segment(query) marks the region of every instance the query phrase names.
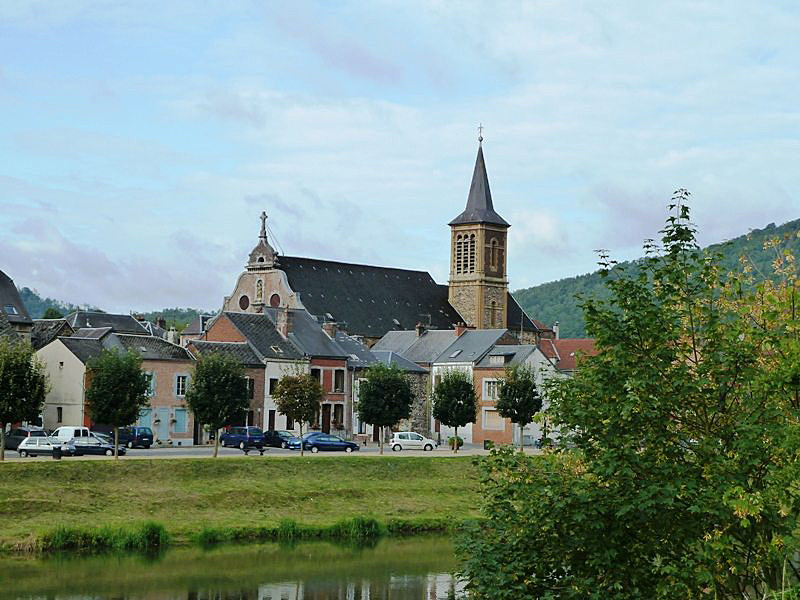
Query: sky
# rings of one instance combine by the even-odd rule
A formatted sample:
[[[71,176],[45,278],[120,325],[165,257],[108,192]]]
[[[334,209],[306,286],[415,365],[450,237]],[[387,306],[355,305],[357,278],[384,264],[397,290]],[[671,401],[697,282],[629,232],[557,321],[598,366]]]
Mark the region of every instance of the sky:
[[[53,0],[0,0],[0,271],[46,296],[120,312],[179,306],[216,309],[232,290],[258,235],[261,210],[269,214],[270,240],[283,254],[424,270],[446,284],[449,270],[449,221],[464,209],[477,149],[477,125],[483,124],[484,151],[496,211],[510,222],[508,266],[511,290],[593,271],[599,247],[620,259],[640,257],[642,240],[658,237],[673,190],[687,187],[701,244],[713,243],[800,217],[800,6],[795,2],[492,1],[244,2]]]

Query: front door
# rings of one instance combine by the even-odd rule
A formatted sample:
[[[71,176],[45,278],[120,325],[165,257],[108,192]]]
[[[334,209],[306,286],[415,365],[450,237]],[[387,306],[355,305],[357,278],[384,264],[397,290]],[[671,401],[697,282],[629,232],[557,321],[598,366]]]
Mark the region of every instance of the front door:
[[[157,408],[157,418],[158,422],[156,428],[156,436],[162,441],[166,441],[169,437],[169,408]]]
[[[276,411],[274,410],[269,410],[268,423],[268,430],[273,431],[271,430],[275,430],[275,425]]]
[[[331,404],[322,404],[322,431],[327,434],[330,433],[331,417]]]

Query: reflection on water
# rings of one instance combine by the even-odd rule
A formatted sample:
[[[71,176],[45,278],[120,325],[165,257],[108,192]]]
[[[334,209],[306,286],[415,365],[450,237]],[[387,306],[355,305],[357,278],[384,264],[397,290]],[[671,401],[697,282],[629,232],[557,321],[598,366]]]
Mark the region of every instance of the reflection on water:
[[[126,555],[82,558],[64,558],[37,560],[0,559],[0,598],[70,600],[138,599],[149,600],[445,600],[463,597],[463,585],[450,574],[456,567],[451,545],[446,539],[413,538],[397,540],[383,540],[373,548],[342,547],[324,543],[307,543],[289,547],[272,544],[245,546],[225,546],[206,551],[198,549],[176,549],[156,558]]]

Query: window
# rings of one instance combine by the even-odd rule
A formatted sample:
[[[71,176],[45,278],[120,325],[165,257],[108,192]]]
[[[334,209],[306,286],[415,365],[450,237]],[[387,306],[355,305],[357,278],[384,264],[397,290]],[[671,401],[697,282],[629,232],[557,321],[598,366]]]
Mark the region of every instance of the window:
[[[56,412],[57,410],[57,423],[62,423],[63,421],[63,408],[61,407],[57,407]]]
[[[455,270],[456,274],[461,274],[463,269],[463,243],[462,236],[458,235],[456,239],[455,250]]]
[[[5,306],[4,304],[3,310],[9,315],[17,315],[18,313],[16,307],[10,304],[6,304]]]
[[[270,396],[274,395],[275,390],[279,380],[276,378],[270,378],[269,381],[269,394]]]
[[[489,248],[490,262],[490,269],[493,271],[497,271],[499,266],[499,245],[497,239],[493,238],[491,241]]]
[[[343,414],[344,412],[344,404],[335,404],[333,414],[333,422],[337,424],[339,428],[343,428],[344,424]]]
[[[499,415],[498,411],[493,409],[486,409],[483,413],[483,429],[489,430],[505,431],[505,419]]]
[[[310,373],[311,377],[322,383],[321,374],[321,370],[316,368],[311,368]]]
[[[476,251],[476,245],[475,234],[471,234],[469,238],[469,247],[468,262],[467,273],[475,273]]]
[[[402,440],[408,440],[409,438],[409,434],[405,433],[400,433],[399,435],[398,433],[398,438]]]
[[[343,393],[344,391],[344,370],[339,369],[334,372],[334,392]]]
[[[366,432],[366,424],[362,421],[358,420],[358,433],[361,434],[365,434]]]
[[[175,379],[175,396],[181,397],[185,396],[187,387],[188,375],[177,375]]]
[[[286,429],[289,430],[293,430],[294,428],[294,424],[293,420],[289,417],[287,415],[286,420]]]
[[[145,372],[145,376],[147,380],[148,386],[148,394],[151,398],[156,395],[156,377],[154,373],[150,372]]]
[[[497,401],[499,392],[499,388],[500,382],[495,380],[487,380],[485,383],[485,400],[493,403]]]
[[[175,416],[174,433],[187,433],[187,410],[184,408],[175,408]]]
[[[424,439],[421,435],[414,433],[410,434],[409,435],[409,439],[417,441],[421,441]]]
[[[254,378],[246,377],[247,387],[247,398],[251,400],[254,398],[255,384]]]
[[[496,303],[495,301],[491,301],[490,311],[491,311],[490,317],[491,327],[495,327],[497,323],[497,310]]]

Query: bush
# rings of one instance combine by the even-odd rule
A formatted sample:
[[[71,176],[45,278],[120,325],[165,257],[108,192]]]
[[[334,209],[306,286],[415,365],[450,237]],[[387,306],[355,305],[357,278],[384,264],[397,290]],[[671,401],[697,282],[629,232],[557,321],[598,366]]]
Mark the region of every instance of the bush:
[[[464,443],[463,439],[459,436],[455,436],[453,437],[449,437],[448,440],[448,444],[451,449],[453,449],[457,439],[458,448],[462,447]]]

